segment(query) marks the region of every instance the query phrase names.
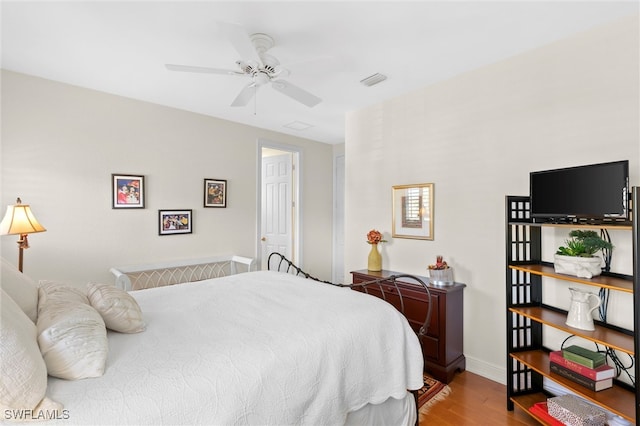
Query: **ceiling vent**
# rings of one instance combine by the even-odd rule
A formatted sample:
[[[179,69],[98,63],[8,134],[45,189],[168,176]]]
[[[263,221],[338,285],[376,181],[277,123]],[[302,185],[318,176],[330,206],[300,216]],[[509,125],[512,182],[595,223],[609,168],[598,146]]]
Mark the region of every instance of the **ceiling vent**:
[[[284,125],[284,127],[300,131],[313,127],[313,125],[306,123],[298,121],[295,121]]]
[[[379,83],[387,79],[387,76],[383,75],[379,73],[376,73],[372,75],[368,77],[367,77],[360,81],[362,84],[369,87]]]

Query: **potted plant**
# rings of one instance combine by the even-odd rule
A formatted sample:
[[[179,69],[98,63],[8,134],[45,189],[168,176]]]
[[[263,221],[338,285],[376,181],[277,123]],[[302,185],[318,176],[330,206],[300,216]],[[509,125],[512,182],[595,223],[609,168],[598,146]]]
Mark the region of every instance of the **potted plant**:
[[[560,246],[555,254],[554,261],[554,268],[556,272],[580,277],[589,278],[599,275],[602,271],[603,261],[601,257],[596,255],[599,251],[612,250],[613,246],[610,242],[605,240],[592,230],[572,230],[569,234],[570,238],[566,240],[564,246]]]
[[[429,275],[431,284],[438,285],[451,285],[454,283],[453,278],[453,269],[444,261],[443,256],[439,255],[436,258],[436,264],[429,264],[428,267]]]

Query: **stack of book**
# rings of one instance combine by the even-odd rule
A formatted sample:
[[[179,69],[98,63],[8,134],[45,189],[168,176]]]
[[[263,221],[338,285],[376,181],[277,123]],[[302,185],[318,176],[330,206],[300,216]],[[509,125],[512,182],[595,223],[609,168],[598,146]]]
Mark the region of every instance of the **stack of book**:
[[[529,411],[539,418],[544,420],[545,424],[553,426],[564,426],[564,423],[550,415],[548,411],[547,401],[543,401],[545,402],[540,402],[533,405],[529,408]]]
[[[572,381],[588,388],[593,391],[601,391],[612,387],[616,369],[606,364],[606,358],[605,354],[588,350],[577,345],[573,345],[563,349],[562,351],[555,351],[550,353],[550,371],[564,377]]]

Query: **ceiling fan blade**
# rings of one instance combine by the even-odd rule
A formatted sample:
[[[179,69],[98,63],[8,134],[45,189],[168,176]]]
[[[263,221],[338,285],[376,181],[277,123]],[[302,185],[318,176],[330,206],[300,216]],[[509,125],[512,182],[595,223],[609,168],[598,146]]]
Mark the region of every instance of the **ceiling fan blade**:
[[[226,37],[231,43],[240,55],[240,59],[247,61],[253,61],[262,66],[262,61],[249,36],[243,27],[239,25],[223,22],[217,22],[220,28]]]
[[[235,75],[246,75],[243,73],[238,71],[227,69],[221,69],[205,67],[193,66],[180,65],[172,64],[165,64],[165,66],[168,70],[175,71],[184,72],[205,73],[212,74]]]
[[[237,107],[246,106],[249,102],[255,95],[258,87],[255,83],[251,82],[242,89],[231,105],[233,107]]]
[[[305,90],[300,88],[285,80],[279,80],[275,81],[272,81],[272,87],[276,90],[309,107],[313,107],[322,101],[320,98],[310,93]]]

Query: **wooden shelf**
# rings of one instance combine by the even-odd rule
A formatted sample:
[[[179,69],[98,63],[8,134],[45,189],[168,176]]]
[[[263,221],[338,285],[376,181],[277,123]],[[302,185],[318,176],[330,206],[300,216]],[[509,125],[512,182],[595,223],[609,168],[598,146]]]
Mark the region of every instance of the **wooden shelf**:
[[[626,280],[621,278],[601,275],[590,279],[561,274],[556,273],[553,267],[540,264],[520,264],[516,265],[509,265],[510,269],[526,272],[533,274],[562,280],[572,282],[620,291],[622,292],[633,293],[633,282],[630,280]]]
[[[515,352],[510,354],[510,356],[533,370],[570,389],[580,396],[598,405],[605,407],[612,412],[634,423],[635,425],[635,393],[616,385],[609,389],[597,392],[592,391],[565,378],[550,371],[549,360],[548,354],[540,350],[532,350],[534,351]],[[525,404],[526,399],[519,402]]]
[[[567,326],[565,323],[567,316],[565,314],[541,307],[513,307],[508,310],[543,324],[606,346],[634,356],[634,340],[633,336],[627,335],[618,331],[596,325],[594,331],[590,331],[582,330]]]
[[[530,407],[537,403],[547,401],[547,396],[543,393],[537,392],[535,393],[515,396],[511,398],[515,405],[516,405],[526,413],[533,418],[542,424],[547,424],[544,420],[540,418],[533,413],[529,411]]]

